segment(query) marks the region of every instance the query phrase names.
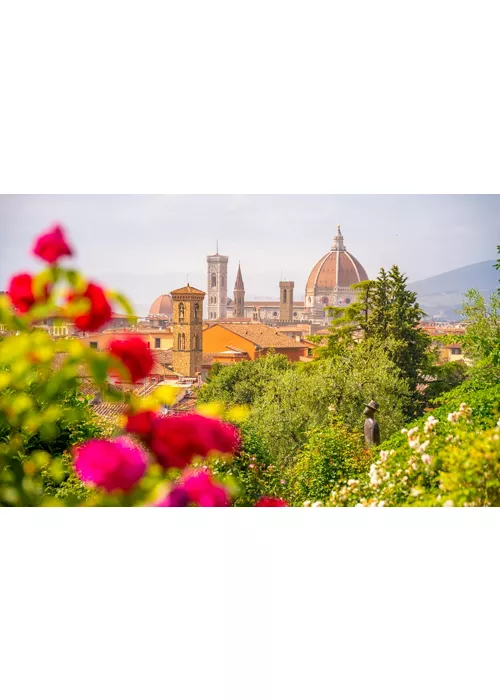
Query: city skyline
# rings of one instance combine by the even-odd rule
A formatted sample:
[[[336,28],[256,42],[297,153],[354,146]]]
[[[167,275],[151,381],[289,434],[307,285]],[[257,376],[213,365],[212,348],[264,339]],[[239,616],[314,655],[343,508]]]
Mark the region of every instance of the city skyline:
[[[11,274],[18,270],[37,270],[37,263],[27,254],[34,236],[55,221],[60,221],[67,229],[78,254],[76,262],[102,283],[119,288],[139,306],[150,304],[159,295],[186,283],[204,289],[206,285],[206,256],[215,253],[218,244],[219,253],[229,256],[228,295],[232,295],[238,264],[240,260],[248,298],[277,298],[279,281],[283,278],[294,280],[297,300],[303,298],[306,279],[313,266],[331,247],[337,224],[341,224],[347,249],[362,263],[370,277],[375,277],[380,268],[398,264],[412,282],[459,267],[494,258],[500,235],[500,196],[496,195],[2,195],[0,199],[0,286],[4,288]]]

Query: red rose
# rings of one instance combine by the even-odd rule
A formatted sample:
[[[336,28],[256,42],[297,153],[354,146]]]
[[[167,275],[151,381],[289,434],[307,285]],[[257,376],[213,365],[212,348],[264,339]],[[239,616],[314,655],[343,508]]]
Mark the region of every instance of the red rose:
[[[183,468],[189,465],[195,456],[206,457],[212,452],[232,453],[236,451],[239,443],[237,430],[231,425],[227,425],[217,420],[192,413],[157,418],[153,424],[152,436],[149,444],[159,463],[165,468]]]
[[[54,225],[46,232],[40,235],[36,241],[33,248],[33,254],[50,264],[55,264],[62,256],[72,256],[72,251],[65,238],[65,230],[59,225]]]
[[[19,312],[24,313],[28,312],[33,305],[38,301],[43,302],[47,301],[50,293],[50,289],[49,284],[45,286],[43,295],[37,298],[35,297],[33,285],[33,277],[28,273],[21,273],[11,278],[7,292],[13,305]]]
[[[147,344],[139,336],[134,336],[121,340],[117,339],[112,341],[109,346],[109,352],[120,360],[127,369],[130,376],[130,380],[134,383],[148,376],[153,368],[154,361],[152,353]]]
[[[77,302],[83,300],[88,300],[90,307],[85,313],[82,313],[74,318],[74,322],[77,329],[88,332],[96,331],[112,319],[112,310],[103,290],[100,286],[90,282],[83,294],[79,295],[72,293],[68,296],[68,301],[73,302]]]
[[[288,507],[288,503],[282,499],[271,497],[262,497],[255,505],[255,507]]]
[[[155,413],[151,411],[143,411],[141,412],[127,416],[126,432],[135,434],[145,440],[147,440],[151,435],[154,421],[156,417]]]

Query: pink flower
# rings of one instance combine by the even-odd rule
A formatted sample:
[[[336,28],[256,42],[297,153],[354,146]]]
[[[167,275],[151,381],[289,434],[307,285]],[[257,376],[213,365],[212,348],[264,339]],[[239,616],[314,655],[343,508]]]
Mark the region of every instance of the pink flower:
[[[152,425],[152,435],[148,442],[158,461],[165,469],[172,468],[186,468],[195,456],[206,457],[213,452],[219,452],[225,454],[234,453],[238,447],[239,441],[238,433],[232,425],[194,413],[155,418]]]
[[[127,437],[121,437],[113,440],[106,440],[98,439],[87,442],[75,450],[75,469],[78,475],[85,484],[100,487],[109,493],[117,490],[128,491],[134,487],[145,473],[147,466],[147,455],[140,447]]]
[[[57,263],[60,257],[72,255],[72,251],[65,237],[65,230],[59,225],[54,225],[46,232],[39,236],[34,245],[33,250],[34,255],[51,264]]]
[[[210,472],[204,469],[186,473],[177,486],[168,494],[166,498],[156,504],[159,507],[185,507],[189,505],[196,505],[202,507],[225,507],[230,505],[228,494],[225,488],[221,485],[215,482]]]

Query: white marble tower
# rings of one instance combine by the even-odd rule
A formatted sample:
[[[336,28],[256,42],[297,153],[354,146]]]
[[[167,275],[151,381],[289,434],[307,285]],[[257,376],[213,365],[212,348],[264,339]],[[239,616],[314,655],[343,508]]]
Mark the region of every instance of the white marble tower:
[[[227,317],[227,279],[228,257],[219,254],[217,245],[217,250],[216,254],[207,256],[207,292],[208,320],[223,319]]]

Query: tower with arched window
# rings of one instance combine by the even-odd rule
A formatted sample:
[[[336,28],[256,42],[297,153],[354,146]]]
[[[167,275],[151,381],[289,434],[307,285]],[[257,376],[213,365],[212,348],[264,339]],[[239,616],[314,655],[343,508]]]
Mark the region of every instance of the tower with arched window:
[[[280,321],[293,321],[293,303],[294,281],[281,281],[279,285],[280,289]]]
[[[207,256],[207,293],[208,319],[213,320],[227,318],[227,279],[228,257],[221,255],[218,252],[214,255]]]
[[[170,292],[173,304],[173,345],[172,349],[173,367],[175,372],[186,377],[195,377],[202,371],[202,354],[203,308],[204,292],[187,285],[187,286]]]

